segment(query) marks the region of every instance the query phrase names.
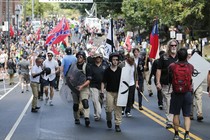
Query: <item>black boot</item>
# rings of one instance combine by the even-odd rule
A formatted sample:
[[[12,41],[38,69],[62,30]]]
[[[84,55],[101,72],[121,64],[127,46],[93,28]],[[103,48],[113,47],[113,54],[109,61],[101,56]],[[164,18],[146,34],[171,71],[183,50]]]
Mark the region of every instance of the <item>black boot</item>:
[[[85,124],[87,128],[88,126],[89,128],[90,122],[89,118],[85,118]]]
[[[112,122],[111,121],[107,121],[107,126],[108,128],[112,128]]]
[[[38,112],[37,109],[33,108],[32,107],[31,112],[36,113]]]
[[[115,125],[115,131],[117,132],[121,132],[120,126],[119,125]]]

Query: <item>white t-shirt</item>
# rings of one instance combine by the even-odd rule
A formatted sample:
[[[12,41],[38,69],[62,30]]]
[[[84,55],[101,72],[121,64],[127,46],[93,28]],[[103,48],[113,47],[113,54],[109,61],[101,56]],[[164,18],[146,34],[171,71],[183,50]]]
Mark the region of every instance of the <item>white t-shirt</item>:
[[[36,74],[41,72],[42,70],[41,66],[38,67],[37,65],[34,65],[31,70],[30,81],[33,82],[39,83],[40,81],[40,76],[38,76],[34,78],[32,76],[33,73]]]
[[[55,69],[59,67],[58,62],[54,59],[53,58],[50,62],[47,58],[43,63],[43,67],[46,68],[47,68],[47,67],[51,69],[51,73],[48,75],[44,74],[43,79],[48,80],[48,78],[50,82],[51,81],[55,79],[56,76],[55,71],[57,70]]]

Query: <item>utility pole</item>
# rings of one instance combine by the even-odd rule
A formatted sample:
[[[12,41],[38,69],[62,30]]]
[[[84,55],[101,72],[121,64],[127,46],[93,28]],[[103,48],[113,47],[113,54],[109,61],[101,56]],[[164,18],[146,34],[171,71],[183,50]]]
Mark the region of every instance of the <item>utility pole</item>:
[[[7,29],[8,27],[7,36],[7,42],[8,40],[7,44],[8,56],[9,59],[10,55],[10,6],[9,2],[10,4],[9,0],[7,0],[7,15],[8,21],[8,25]]]
[[[26,0],[24,0],[24,28],[26,24]]]
[[[32,22],[34,19],[34,0],[32,0]]]

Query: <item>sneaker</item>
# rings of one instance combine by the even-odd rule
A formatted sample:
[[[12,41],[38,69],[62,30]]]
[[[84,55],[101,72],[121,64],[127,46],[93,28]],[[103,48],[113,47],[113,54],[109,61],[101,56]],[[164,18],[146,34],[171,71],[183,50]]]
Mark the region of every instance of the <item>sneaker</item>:
[[[132,117],[132,116],[129,111],[128,113],[126,113],[127,118],[128,117]]]
[[[159,109],[162,110],[163,110],[163,105],[159,105]]]
[[[184,140],[191,140],[190,136],[187,134],[185,134]]]
[[[49,103],[50,106],[53,106],[52,100],[50,100]]]
[[[123,110],[122,112],[122,116],[124,116],[125,115]]]
[[[80,120],[79,119],[75,119],[75,124],[79,125],[80,124]]]
[[[179,135],[175,135],[173,139],[174,140],[179,140],[180,139]]]
[[[193,115],[190,115],[190,120],[194,120],[194,119]]]
[[[119,125],[115,125],[115,131],[117,132],[121,132],[120,126]]]
[[[36,110],[37,108],[37,110],[41,108],[42,107],[37,107],[39,106],[35,107]]]
[[[50,97],[46,97],[45,100],[45,105],[47,105],[49,98]]]
[[[89,118],[85,118],[85,124],[87,128],[88,126],[89,128],[90,122]]]
[[[203,120],[203,116],[197,116],[197,121],[202,121]]]
[[[20,92],[23,93],[24,93],[24,91]]]
[[[139,110],[143,110],[142,105],[140,108],[139,106]]]
[[[107,121],[107,126],[108,128],[112,128],[112,122],[111,121]]]
[[[94,119],[96,121],[100,121],[101,118],[96,116]]]
[[[39,111],[37,109],[33,108],[31,110],[32,113],[37,113]]]
[[[173,125],[171,124],[166,124],[166,129],[174,128],[173,127]]]

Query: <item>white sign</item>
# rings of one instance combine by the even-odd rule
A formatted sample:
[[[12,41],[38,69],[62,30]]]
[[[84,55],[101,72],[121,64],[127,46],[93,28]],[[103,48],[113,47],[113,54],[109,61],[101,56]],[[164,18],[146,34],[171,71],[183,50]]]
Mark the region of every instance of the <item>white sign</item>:
[[[182,33],[177,33],[176,36],[176,40],[177,40],[181,41],[182,39]]]
[[[7,31],[9,30],[8,25],[8,21],[4,21],[4,30]]]
[[[176,36],[175,32],[176,33],[175,31],[170,31],[170,38],[175,38]]]
[[[39,2],[57,2],[70,3],[93,3],[93,0],[39,0]]]
[[[195,77],[193,77],[193,87],[194,91],[195,91],[207,76],[208,72],[210,69],[210,63],[207,61],[202,57],[198,54],[196,53],[195,52],[191,58],[190,58],[188,62],[192,64],[193,65],[195,70],[194,71],[195,75],[194,73]]]

